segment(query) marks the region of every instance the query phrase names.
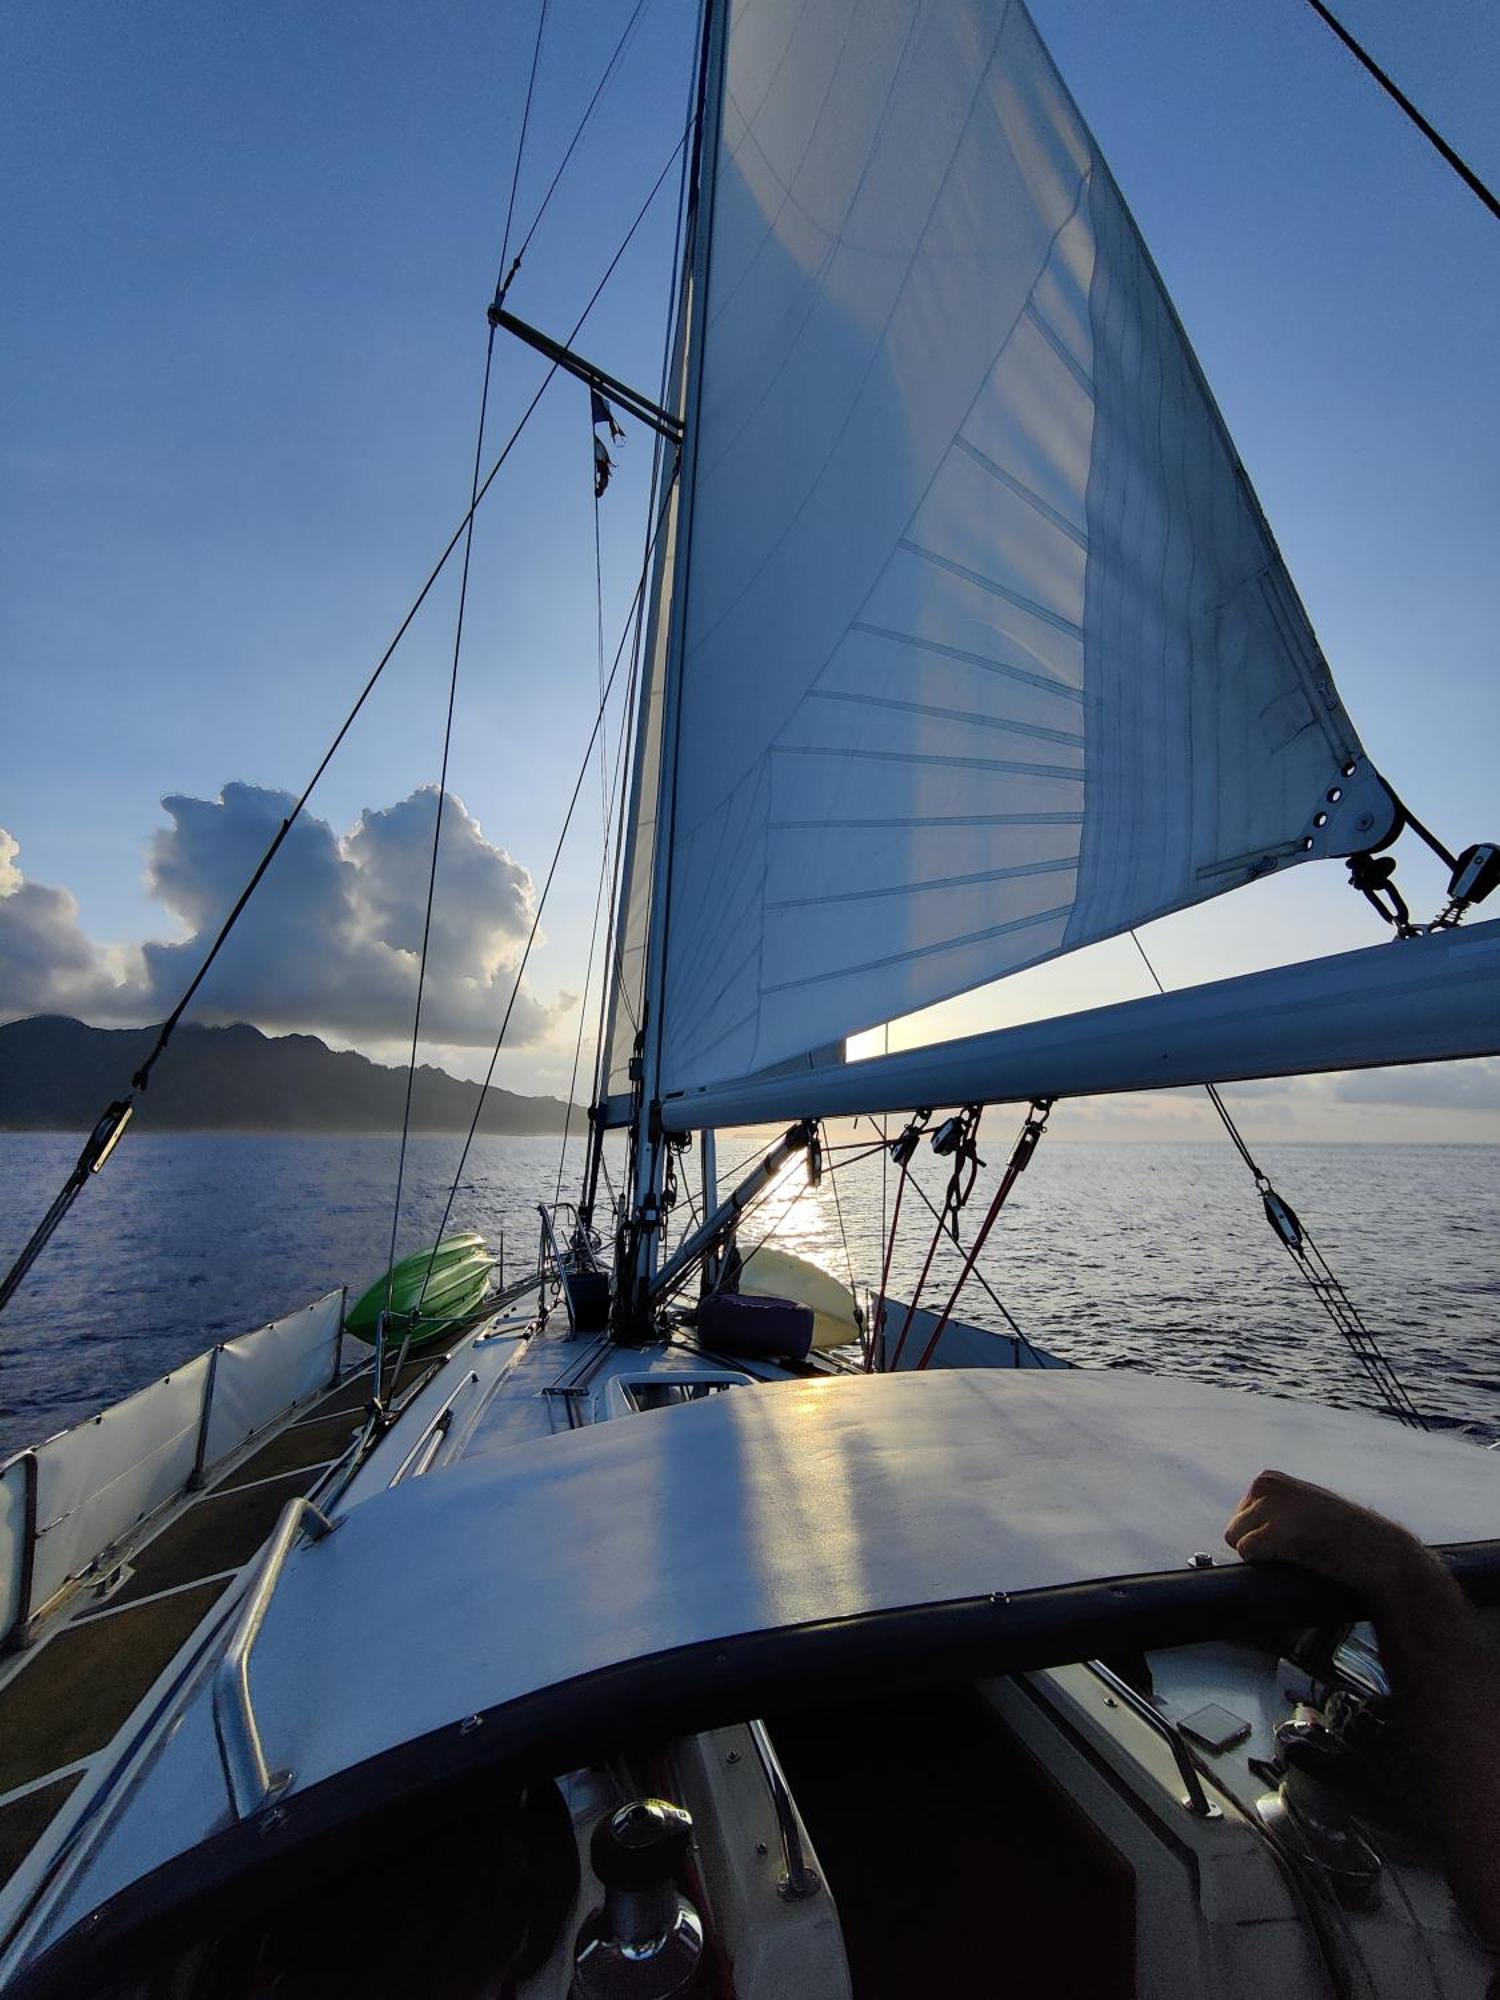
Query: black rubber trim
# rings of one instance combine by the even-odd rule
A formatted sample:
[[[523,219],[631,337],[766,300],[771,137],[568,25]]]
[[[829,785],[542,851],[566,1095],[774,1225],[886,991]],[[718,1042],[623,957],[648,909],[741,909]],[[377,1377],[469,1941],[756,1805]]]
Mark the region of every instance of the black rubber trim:
[[[242,1922],[245,1910],[348,1870],[355,1855],[367,1873],[382,1850],[407,1842],[501,1781],[518,1785],[598,1760],[633,1739],[690,1734],[764,1711],[821,1708],[855,1677],[866,1693],[964,1681],[1058,1665],[1122,1650],[1148,1650],[1227,1639],[1270,1641],[1288,1629],[1348,1623],[1364,1614],[1357,1597],[1306,1570],[1284,1565],[1243,1566],[1228,1558],[1223,1568],[1099,1581],[1007,1597],[997,1594],[694,1643],[577,1677],[411,1741],[296,1794],[147,1875],[85,1918],[7,1989],[18,2000],[69,2000],[121,1982],[222,1923]],[[1437,1549],[1470,1600],[1482,1608],[1500,1605],[1500,1540]]]

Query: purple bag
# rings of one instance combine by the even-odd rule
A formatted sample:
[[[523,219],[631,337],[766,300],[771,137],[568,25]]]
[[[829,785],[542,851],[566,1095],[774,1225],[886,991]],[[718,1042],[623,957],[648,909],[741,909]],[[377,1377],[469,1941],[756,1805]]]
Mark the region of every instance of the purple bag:
[[[722,1292],[711,1294],[700,1302],[697,1313],[698,1337],[708,1347],[743,1356],[780,1356],[800,1360],[808,1354],[812,1343],[814,1315],[811,1307],[786,1299]]]

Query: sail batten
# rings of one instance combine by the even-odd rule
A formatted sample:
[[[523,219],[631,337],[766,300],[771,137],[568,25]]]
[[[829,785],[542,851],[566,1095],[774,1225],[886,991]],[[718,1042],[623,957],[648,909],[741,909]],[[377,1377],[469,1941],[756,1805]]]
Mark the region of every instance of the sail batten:
[[[659,976],[660,1093],[687,1091],[761,1070],[1302,859],[1368,846],[1388,831],[1394,808],[1368,763],[1178,320],[1111,176],[1019,0],[730,0],[719,138],[705,165],[713,226],[688,495],[693,537],[676,593],[673,801]]]

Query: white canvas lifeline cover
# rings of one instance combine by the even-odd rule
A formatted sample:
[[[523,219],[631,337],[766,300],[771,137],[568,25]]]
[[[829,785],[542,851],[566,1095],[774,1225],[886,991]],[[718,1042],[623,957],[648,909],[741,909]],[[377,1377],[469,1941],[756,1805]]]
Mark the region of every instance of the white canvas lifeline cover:
[[[1385,806],[1233,448],[1125,205],[1022,6],[997,0],[732,0],[721,142],[714,180],[697,474],[691,514],[665,962],[664,1092],[753,1072],[1304,857],[1366,845]]]

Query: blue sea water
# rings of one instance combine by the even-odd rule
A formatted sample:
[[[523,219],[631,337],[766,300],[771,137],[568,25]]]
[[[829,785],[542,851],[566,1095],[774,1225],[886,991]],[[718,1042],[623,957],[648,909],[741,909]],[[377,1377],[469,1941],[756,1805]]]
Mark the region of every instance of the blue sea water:
[[[81,1200],[0,1321],[0,1453],[36,1441],[108,1405],[215,1342],[256,1326],[342,1283],[358,1293],[386,1268],[396,1163],[395,1138],[132,1133]],[[1250,1177],[1227,1144],[1072,1143],[1049,1136],[1018,1185],[981,1265],[1009,1309],[1035,1340],[1084,1365],[1141,1368],[1340,1403],[1371,1404],[1375,1395],[1265,1223]],[[1298,1146],[1261,1148],[1263,1163],[1305,1221],[1421,1408],[1486,1440],[1500,1438],[1500,1147]],[[813,1191],[795,1167],[741,1239],[747,1249],[775,1222],[778,1241],[864,1287],[878,1283],[882,1240],[882,1161],[854,1163]],[[538,1202],[553,1193],[558,1141],[508,1138],[477,1141],[455,1201],[452,1225],[484,1231],[514,1276],[534,1263]],[[0,1258],[8,1264],[77,1155],[73,1135],[0,1134]],[[441,1137],[411,1144],[398,1248],[402,1255],[432,1240],[456,1165],[459,1142]],[[908,1193],[892,1275],[891,1293],[907,1297],[933,1234],[927,1211]],[[982,1212],[1012,1137],[1013,1115],[989,1133],[964,1238]],[[751,1135],[729,1135],[721,1146],[721,1177],[756,1151]],[[978,1323],[1000,1323],[984,1294],[970,1288],[959,1312]],[[923,1149],[920,1182],[937,1200],[946,1174]],[[929,1295],[957,1273],[955,1252],[939,1248]],[[580,1160],[576,1143],[562,1187],[571,1192]]]

